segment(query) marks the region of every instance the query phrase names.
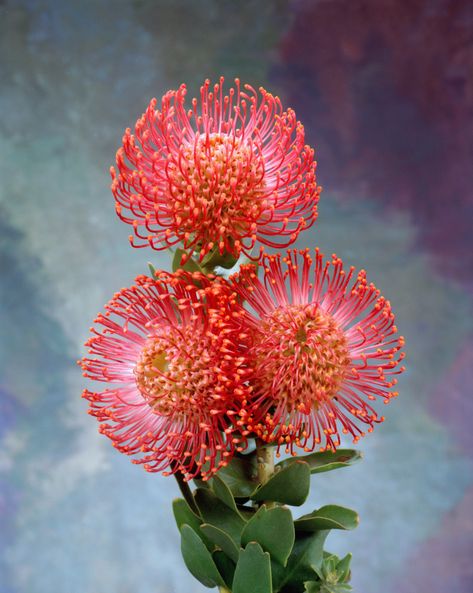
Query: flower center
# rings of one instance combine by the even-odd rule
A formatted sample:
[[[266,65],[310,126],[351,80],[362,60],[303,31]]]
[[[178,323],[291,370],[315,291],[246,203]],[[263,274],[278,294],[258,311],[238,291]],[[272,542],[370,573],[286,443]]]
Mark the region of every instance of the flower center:
[[[170,163],[168,173],[173,189],[174,202],[172,206],[174,219],[183,231],[194,235],[198,229],[200,237],[204,231],[203,242],[224,242],[226,238],[252,232],[252,223],[259,219],[265,204],[260,198],[264,188],[264,165],[261,155],[254,151],[251,145],[232,135],[222,133],[200,134],[194,144],[183,144],[179,150],[179,161]]]
[[[179,332],[169,329],[169,333],[149,338],[144,347],[135,369],[136,383],[141,393],[155,413],[165,416],[180,416],[188,420],[199,418],[200,412],[209,412],[217,407],[220,396],[208,386],[212,379],[212,367],[209,352],[210,340],[207,336],[198,334],[194,327],[180,328]]]
[[[350,363],[350,359],[346,337],[333,318],[315,305],[293,305],[285,307],[279,307],[261,321],[258,344],[255,352],[258,366],[259,392],[269,394],[275,401],[275,405],[284,402],[290,410],[296,409],[306,414],[336,396]]]

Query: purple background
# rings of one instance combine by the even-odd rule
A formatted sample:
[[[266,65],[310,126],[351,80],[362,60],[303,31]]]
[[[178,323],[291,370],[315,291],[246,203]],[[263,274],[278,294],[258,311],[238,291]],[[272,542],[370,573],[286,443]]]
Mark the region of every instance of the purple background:
[[[167,255],[128,248],[128,229],[115,217],[108,170],[125,127],[133,124],[150,99],[185,81],[194,93],[205,77],[236,77],[279,94],[285,105],[294,107],[316,149],[323,192],[318,223],[298,241],[300,246],[319,246],[327,253],[337,252],[347,263],[362,267],[390,299],[407,342],[408,370],[400,382],[400,397],[384,411],[388,421],[360,443],[366,460],[351,469],[318,476],[309,502],[301,512],[332,501],[359,509],[362,521],[356,532],[331,534],[328,547],[339,553],[354,551],[353,584],[359,593],[470,593],[473,589],[473,432],[472,428],[473,339],[472,306],[473,228],[473,10],[471,2],[456,0],[330,0],[308,1],[152,0],[103,1],[5,0],[0,3],[0,264],[0,380],[0,593],[187,593],[205,590],[184,570],[169,505],[177,493],[173,480],[147,474],[116,452],[98,432],[79,395],[84,384],[76,363],[92,319],[112,293],[144,271],[146,260],[168,267]]]

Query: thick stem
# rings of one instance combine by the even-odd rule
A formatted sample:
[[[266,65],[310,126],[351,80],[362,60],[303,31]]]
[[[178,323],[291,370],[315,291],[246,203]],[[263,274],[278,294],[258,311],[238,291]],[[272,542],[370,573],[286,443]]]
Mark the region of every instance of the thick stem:
[[[219,587],[219,589],[220,593],[231,593],[231,591],[225,587],[221,587],[223,586]]]
[[[268,445],[257,438],[256,443],[257,475],[259,484],[263,484],[266,483],[274,473],[274,447]],[[269,508],[275,505],[273,501],[265,501],[264,504]]]

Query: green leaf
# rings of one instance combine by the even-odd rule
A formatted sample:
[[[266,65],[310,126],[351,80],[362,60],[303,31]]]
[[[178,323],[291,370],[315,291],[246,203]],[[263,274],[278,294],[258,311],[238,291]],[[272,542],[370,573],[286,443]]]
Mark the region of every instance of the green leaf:
[[[177,526],[180,531],[182,525],[187,524],[192,528],[199,534],[199,528],[202,522],[201,518],[196,515],[191,509],[185,500],[181,498],[175,498],[172,503],[173,512]]]
[[[325,530],[312,533],[309,535],[304,534],[297,536],[290,556],[285,568],[277,564],[273,564],[273,582],[274,590],[278,591],[287,585],[292,584],[300,585],[303,581],[314,581],[317,577],[317,571],[321,570],[323,559],[323,546],[329,531]]]
[[[212,540],[203,535],[201,529],[202,519],[193,512],[185,500],[181,498],[177,498],[172,503],[174,515],[178,529],[181,529],[182,525],[187,524],[199,535],[204,542],[207,548],[211,551],[213,551],[215,546]]]
[[[233,540],[237,546],[240,544],[241,535],[245,522],[239,514],[232,510],[215,495],[212,491],[198,488],[195,492],[195,500],[201,515],[205,522],[226,532]]]
[[[193,478],[193,482],[196,488],[206,489],[210,489],[210,487],[209,480],[204,481],[204,480],[197,478]]]
[[[239,558],[234,575],[232,593],[272,593],[272,583],[270,557],[268,553],[264,552],[258,543],[249,543],[244,550],[240,550]]]
[[[233,510],[237,513],[239,512],[232,493],[230,489],[226,483],[216,474],[212,479],[211,483],[214,492],[219,499],[226,504],[229,508]]]
[[[358,514],[353,510],[343,507],[335,505],[327,505],[309,514],[302,516],[294,522],[296,531],[311,532],[318,530],[329,529],[336,529],[349,530],[354,529],[358,526],[359,520]]]
[[[295,541],[295,535],[294,526],[290,509],[279,507],[268,509],[263,505],[246,525],[242,533],[242,546],[246,546],[250,541],[255,541],[259,543],[264,550],[270,553],[272,559],[274,559],[282,565],[285,566]]]
[[[183,269],[190,272],[202,271],[200,266],[194,259],[190,258],[181,266],[181,262],[182,256],[187,254],[184,249],[178,248],[175,253],[172,264],[172,271],[175,272],[179,269]]]
[[[274,501],[295,506],[299,506],[304,503],[309,493],[310,485],[310,469],[308,464],[302,461],[296,460],[271,476],[267,482],[261,486],[251,495],[251,499],[255,501]]]
[[[212,555],[214,561],[218,569],[220,574],[224,580],[228,589],[232,589],[235,570],[235,563],[227,557],[225,553],[220,550],[216,550]]]
[[[258,485],[256,470],[256,460],[254,454],[245,458],[239,457],[233,457],[226,467],[221,468],[216,475],[220,477],[228,486],[234,497],[241,498],[247,498],[253,493]]]
[[[202,524],[200,529],[210,541],[218,547],[232,560],[236,563],[238,561],[239,549],[236,545],[231,537],[224,531],[212,525],[206,524]]]
[[[334,452],[332,451],[318,452],[303,456],[289,458],[282,461],[277,464],[277,467],[285,467],[296,459],[303,461],[309,464],[312,474],[325,472],[344,467],[347,467],[362,459],[362,453],[352,449],[339,449]]]
[[[193,529],[187,525],[183,525],[181,529],[181,551],[186,565],[191,574],[207,587],[224,586],[225,584],[210,553],[203,542]]]

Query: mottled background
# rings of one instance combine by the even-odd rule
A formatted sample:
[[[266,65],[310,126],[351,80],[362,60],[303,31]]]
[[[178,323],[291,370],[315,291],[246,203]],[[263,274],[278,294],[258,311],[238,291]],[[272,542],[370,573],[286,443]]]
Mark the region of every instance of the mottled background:
[[[151,98],[186,80],[194,92],[204,78],[225,75],[268,87],[296,110],[318,152],[320,182],[325,186],[317,226],[299,239],[301,245],[319,244],[327,253],[335,251],[349,263],[365,269],[392,301],[409,348],[408,369],[400,384],[401,396],[386,409],[388,420],[360,444],[366,459],[356,467],[319,476],[308,508],[332,501],[359,509],[362,523],[354,533],[331,534],[329,542],[334,552],[354,551],[353,582],[357,593],[470,593],[473,589],[473,445],[472,412],[473,353],[472,290],[473,4],[467,0],[321,0],[316,1],[152,0],[67,1],[63,0],[6,0],[0,1],[1,346],[0,351],[0,593],[187,593],[205,590],[184,571],[169,505],[177,490],[172,479],[149,475],[117,453],[99,433],[79,395],[84,383],[76,364],[92,318],[111,294],[145,270],[146,258],[167,267],[167,256],[129,248],[128,229],[115,217],[108,170],[125,127],[132,124]]]

